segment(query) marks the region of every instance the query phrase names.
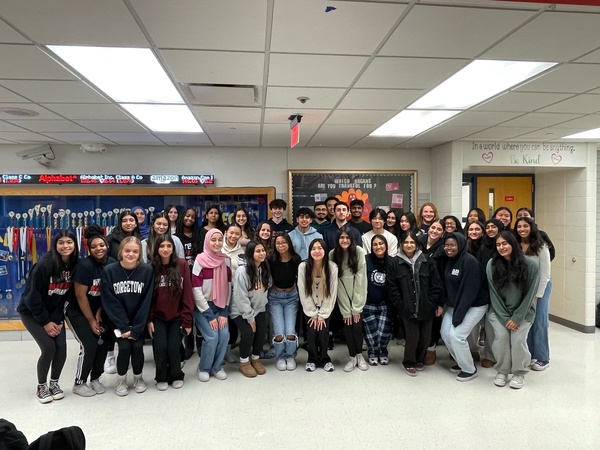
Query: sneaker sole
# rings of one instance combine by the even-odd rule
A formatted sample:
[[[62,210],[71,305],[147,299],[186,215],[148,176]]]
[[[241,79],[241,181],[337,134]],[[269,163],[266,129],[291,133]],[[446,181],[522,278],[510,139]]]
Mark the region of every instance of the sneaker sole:
[[[514,385],[509,383],[509,387],[513,389],[520,389],[524,386],[522,385]]]
[[[504,379],[504,381],[494,380],[494,385],[500,387],[505,387],[507,383]]]
[[[457,381],[461,382],[465,382],[470,381],[476,378],[477,378],[478,374],[476,373],[468,377],[456,377]]]
[[[61,394],[53,395],[52,394],[52,399],[55,400],[60,400],[64,398],[64,393]]]
[[[549,364],[543,365],[545,366],[541,366],[539,365],[536,364],[532,365],[531,369],[535,371],[542,371],[546,370],[549,366]]]
[[[35,398],[37,399],[39,403],[44,404],[49,403],[53,401],[53,399],[51,396],[43,399],[38,397]]]

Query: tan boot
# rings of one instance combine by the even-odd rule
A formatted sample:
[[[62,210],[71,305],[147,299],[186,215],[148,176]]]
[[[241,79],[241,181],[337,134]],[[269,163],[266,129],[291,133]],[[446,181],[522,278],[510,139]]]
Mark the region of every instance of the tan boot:
[[[430,366],[434,365],[437,359],[436,351],[435,350],[431,351],[428,350],[424,359],[424,365],[426,366]]]
[[[265,368],[262,364],[259,359],[251,359],[251,365],[255,371],[257,375],[263,375],[267,372]]]
[[[257,373],[253,366],[252,366],[250,362],[240,362],[239,370],[244,376],[249,378],[253,378],[257,376]]]

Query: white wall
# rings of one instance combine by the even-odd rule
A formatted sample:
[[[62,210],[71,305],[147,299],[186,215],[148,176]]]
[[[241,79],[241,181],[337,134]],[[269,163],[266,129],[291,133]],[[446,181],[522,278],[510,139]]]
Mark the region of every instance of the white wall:
[[[431,150],[431,184],[432,202],[436,205],[440,218],[450,214],[459,217],[462,210],[462,150],[460,145],[455,143],[448,143],[443,145],[436,147]]]
[[[355,170],[359,171],[378,170],[418,170],[418,194],[431,193],[430,149],[386,149],[284,148],[224,148],[135,146],[110,147],[107,154],[82,154],[76,146],[53,146],[56,156],[51,169],[46,169],[31,160],[22,161],[13,154],[27,146],[0,146],[3,161],[1,173],[101,173],[115,174],[119,173],[160,174],[178,173],[187,174],[215,174],[217,187],[256,186],[275,186],[278,197],[287,199],[288,184],[287,169]]]

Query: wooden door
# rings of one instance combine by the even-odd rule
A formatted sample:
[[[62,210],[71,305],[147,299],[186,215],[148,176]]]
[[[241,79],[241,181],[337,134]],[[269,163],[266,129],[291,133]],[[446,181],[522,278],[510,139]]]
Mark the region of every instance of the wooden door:
[[[488,219],[490,218],[495,209],[501,206],[507,206],[513,213],[513,225],[517,209],[524,207],[533,209],[533,197],[534,193],[532,176],[522,176],[480,177],[476,177],[477,190],[476,205],[484,211]]]

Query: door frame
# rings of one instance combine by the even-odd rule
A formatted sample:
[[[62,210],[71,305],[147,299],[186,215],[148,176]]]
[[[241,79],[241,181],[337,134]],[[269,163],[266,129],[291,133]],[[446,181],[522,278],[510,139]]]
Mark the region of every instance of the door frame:
[[[531,194],[532,198],[532,209],[535,213],[535,174],[533,173],[463,173],[463,183],[469,183],[471,187],[469,197],[470,209],[476,207],[477,203],[477,179],[480,177],[484,177],[488,178],[495,177],[499,178],[506,177],[531,177],[532,181],[532,190]],[[512,213],[516,214],[516,210]]]

